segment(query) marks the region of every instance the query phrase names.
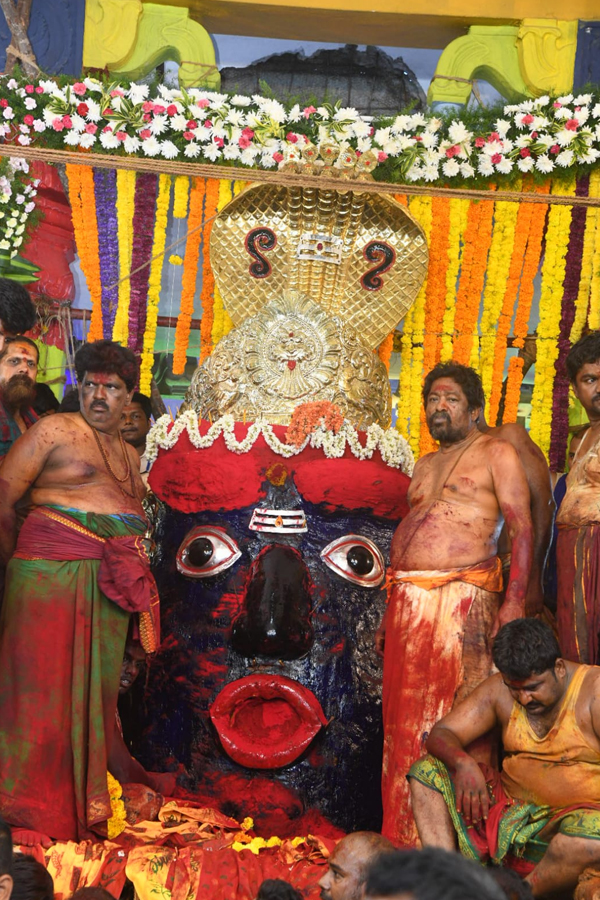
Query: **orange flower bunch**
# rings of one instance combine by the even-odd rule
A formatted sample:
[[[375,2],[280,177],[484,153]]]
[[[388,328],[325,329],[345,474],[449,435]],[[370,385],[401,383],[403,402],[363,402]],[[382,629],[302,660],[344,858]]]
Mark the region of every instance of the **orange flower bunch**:
[[[191,320],[193,315],[200,247],[200,235],[199,230],[202,225],[205,193],[205,181],[201,178],[195,178],[189,197],[189,212],[187,222],[187,237],[184,258],[180,311],[177,322],[173,360],[173,374],[184,374],[191,327]]]
[[[455,337],[453,347],[453,360],[468,365],[470,361],[474,329],[477,322],[489,250],[491,242],[494,207],[494,201],[476,201],[471,203],[469,210],[459,285],[456,300]]]
[[[544,204],[520,204],[519,212],[524,205],[530,207],[528,215],[529,223],[526,249],[524,255],[519,290],[519,301],[514,324],[514,346],[521,350],[524,346],[528,331],[528,327],[534,290],[534,281],[539,267],[548,205]],[[503,422],[515,422],[517,417],[523,374],[523,359],[517,355],[509,360]],[[499,402],[502,386],[501,381],[502,373],[499,362],[495,367],[496,375],[500,382],[494,387]],[[544,184],[535,187],[536,193],[548,194],[550,187],[550,180]],[[503,348],[497,345],[497,354],[502,353],[502,370],[503,370],[506,346],[507,329]],[[496,419],[490,419],[493,425]],[[517,230],[520,224],[517,220]]]
[[[377,352],[379,357],[384,364],[389,374],[391,356],[393,349],[395,329],[385,338],[378,348]]]
[[[69,184],[69,196],[76,244],[82,269],[90,292],[92,304],[92,314],[87,338],[88,342],[103,339],[102,305],[98,235],[93,170],[91,166],[85,166],[66,164],[66,172]]]
[[[200,364],[212,353],[212,332],[214,316],[213,308],[214,300],[214,276],[210,265],[209,250],[210,236],[214,219],[218,209],[219,191],[219,179],[207,179],[205,190],[205,224],[202,237],[203,257],[201,300],[201,306],[202,314],[200,336]]]
[[[446,288],[446,275],[449,263],[448,253],[450,225],[450,199],[443,197],[432,197],[432,224],[429,249],[429,264],[426,297],[424,356],[424,369],[426,373],[439,361],[441,348],[441,335],[445,310]]]
[[[319,401],[300,404],[293,411],[289,425],[286,431],[285,438],[286,443],[297,446],[301,446],[309,435],[313,433],[317,427],[321,426],[337,435],[344,422],[343,413],[337,405],[328,401]]]

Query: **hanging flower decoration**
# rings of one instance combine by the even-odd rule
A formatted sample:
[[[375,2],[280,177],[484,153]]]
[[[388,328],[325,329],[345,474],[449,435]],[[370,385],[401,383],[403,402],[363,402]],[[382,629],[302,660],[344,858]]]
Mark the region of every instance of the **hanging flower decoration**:
[[[598,282],[600,255],[600,208],[588,208],[586,218],[579,287],[575,303],[575,315],[570,336],[570,341],[573,345],[582,335],[588,316],[588,310],[592,291],[594,295],[594,312],[591,318],[593,322],[598,320],[598,302],[600,298],[600,286]],[[600,171],[594,171],[590,174],[589,183],[589,196],[596,199],[600,198]]]
[[[205,193],[205,179],[196,178],[190,192],[189,213],[187,223],[187,236],[183,270],[180,311],[178,316],[173,357],[173,374],[183,374],[186,363],[196,289]]]
[[[440,360],[446,362],[452,358],[452,350],[456,309],[456,298],[458,279],[464,245],[464,236],[467,225],[469,205],[469,200],[461,200],[451,199],[449,216],[448,253],[448,265],[446,271],[446,284],[445,305],[442,326]]]
[[[29,176],[29,165],[26,160],[18,157],[0,158],[0,268],[3,259],[15,259],[25,239],[27,226],[35,207],[35,198],[39,181]]]
[[[187,217],[188,213],[188,201],[190,185],[188,176],[177,176],[174,180],[173,215],[176,218],[183,219]]]
[[[213,222],[216,215],[219,199],[219,181],[215,179],[209,179],[206,183],[205,212],[205,224],[202,237],[203,257],[201,303],[202,313],[200,343],[200,364],[212,351],[212,333],[214,317],[214,277],[210,263],[208,251]]]
[[[152,259],[149,276],[146,319],[146,326],[143,339],[143,345],[140,368],[140,392],[150,396],[153,363],[161,285],[171,188],[171,176],[162,173],[159,177],[158,191],[152,248]]]
[[[107,784],[112,814],[107,823],[107,836],[109,841],[113,840],[121,834],[125,829],[127,825],[125,804],[122,799],[122,788],[120,783],[112,776],[110,772],[107,772]]]
[[[532,401],[530,433],[532,439],[548,457],[551,435],[552,397],[555,375],[555,364],[558,354],[558,341],[567,250],[572,216],[572,206],[550,206],[545,243],[545,254],[542,269],[542,278],[540,302],[540,317],[537,330],[536,353],[536,367]],[[575,194],[575,182],[565,190]],[[558,186],[553,185],[552,192],[558,190]],[[561,185],[560,190],[564,191],[565,187]]]
[[[119,263],[118,304],[113,330],[112,339],[126,345],[128,341],[129,309],[131,287],[130,276],[132,267],[131,262],[133,239],[133,222],[135,195],[136,173],[131,170],[119,170],[117,172],[117,221],[118,229]]]
[[[211,340],[214,348],[231,327],[230,320],[225,311],[222,297],[217,284],[215,282],[213,296],[213,322]],[[233,194],[233,185],[229,180],[219,180],[219,193],[217,207],[217,212],[223,209],[232,198]],[[226,320],[229,319],[229,328],[226,329]]]
[[[100,271],[100,259],[93,172],[90,166],[66,165],[66,172],[69,185],[69,194],[75,238],[79,253],[81,266],[90,292],[92,307],[92,312],[88,338],[88,342],[103,338],[101,278]]]
[[[477,322],[488,255],[491,240],[494,203],[489,201],[475,201],[470,204],[459,282],[456,301],[455,330],[455,337],[453,345],[453,359],[465,365],[469,365],[473,340],[473,332]]]
[[[600,156],[600,101],[594,93],[568,94],[555,99],[545,96],[506,106],[490,131],[486,120],[468,127],[458,116],[452,121],[420,113],[374,118],[361,116],[354,108],[328,103],[317,106],[286,105],[268,97],[233,95],[199,89],[169,88],[161,84],[152,93],[149,85],[115,81],[106,84],[92,77],[59,85],[55,79],[21,80],[5,79],[0,86],[0,135],[26,147],[34,142],[39,146],[171,160],[188,160],[265,169],[328,164],[358,178],[375,172],[386,181],[424,183],[467,183],[501,179],[525,173],[551,174],[594,164]],[[307,163],[303,155],[309,149],[311,158]]]
[[[146,325],[146,314],[150,268],[149,261],[152,255],[152,251],[158,176],[153,173],[139,173],[136,180],[133,225],[133,236],[130,284],[130,301],[128,313],[128,346],[140,356],[143,349],[143,341]]]
[[[94,169],[94,179],[98,233],[102,235],[102,239],[99,243],[99,261],[100,267],[103,334],[106,339],[112,339],[115,317],[118,305],[119,258],[118,230],[116,204],[117,200],[117,170],[105,169]]]
[[[439,361],[441,347],[441,336],[445,309],[446,287],[446,275],[449,263],[448,246],[450,223],[450,199],[441,197],[433,197],[431,210],[432,222],[429,246],[429,262],[425,306],[425,316],[426,328],[423,363],[425,374]]]
[[[426,278],[413,306],[413,318],[412,341],[410,357],[410,376],[408,430],[410,446],[415,454],[425,452],[422,447],[429,446],[430,437],[427,429],[421,427],[423,410],[421,393],[422,389],[425,330],[425,305],[427,289],[427,280]],[[429,245],[432,225],[432,198],[420,197],[415,197],[410,199],[409,208],[411,213],[423,228],[427,242]],[[424,443],[420,447],[421,439]]]
[[[389,374],[389,371],[392,351],[393,350],[395,330],[389,334],[379,346],[377,351],[379,357],[385,366]]]

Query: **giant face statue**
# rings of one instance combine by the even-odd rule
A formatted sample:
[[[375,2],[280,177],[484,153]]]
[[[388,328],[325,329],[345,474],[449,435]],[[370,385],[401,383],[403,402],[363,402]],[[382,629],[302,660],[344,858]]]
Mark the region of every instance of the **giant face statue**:
[[[161,599],[163,644],[150,665],[145,699],[146,727],[136,752],[150,770],[175,761],[185,767],[190,795],[237,818],[252,815],[261,834],[291,835],[335,829],[379,828],[382,733],[380,704],[381,666],[374,649],[374,636],[385,607],[384,582],[392,533],[404,511],[412,456],[404,439],[390,429],[391,397],[387,371],[374,351],[414,300],[426,271],[427,252],[421,229],[393,199],[358,190],[335,191],[262,185],[241,193],[216,217],[211,236],[211,265],[234,327],[196,372],[177,422],[162,418],[151,433],[147,454],[155,459],[149,483],[162,505],[157,534],[159,553],[155,569]]]
[[[159,768],[173,758],[188,770],[191,790],[204,801],[240,818],[251,814],[266,833],[300,833],[299,817],[315,810],[341,829],[377,828],[380,823],[380,772],[382,740],[380,699],[381,667],[374,650],[374,636],[385,607],[383,586],[393,528],[406,509],[407,474],[386,464],[377,449],[371,459],[358,460],[348,448],[341,459],[326,458],[322,450],[308,447],[288,460],[272,451],[261,434],[249,452],[238,454],[227,449],[222,435],[207,449],[195,449],[186,429],[171,449],[160,451],[151,475],[152,488],[165,503],[158,530],[160,553],[156,569],[163,614],[163,646],[150,668],[146,701],[150,719],[141,750],[146,765]],[[234,430],[241,442],[249,429],[240,423]],[[199,434],[208,432],[209,422],[199,422]],[[286,428],[274,428],[272,432],[282,440]]]

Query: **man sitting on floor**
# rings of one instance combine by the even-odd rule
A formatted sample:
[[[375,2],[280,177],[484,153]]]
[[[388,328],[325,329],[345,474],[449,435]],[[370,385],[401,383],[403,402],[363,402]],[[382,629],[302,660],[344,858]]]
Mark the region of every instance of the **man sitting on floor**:
[[[565,661],[551,628],[533,618],[509,622],[499,632],[493,644],[493,660],[500,672],[487,679],[462,703],[435,725],[426,744],[430,755],[417,762],[409,773],[414,814],[422,844],[450,849],[458,847],[465,856],[514,868],[526,875],[535,898],[572,890],[585,867],[600,863],[600,668]],[[496,725],[501,727],[505,758],[500,774],[477,764],[464,748]]]

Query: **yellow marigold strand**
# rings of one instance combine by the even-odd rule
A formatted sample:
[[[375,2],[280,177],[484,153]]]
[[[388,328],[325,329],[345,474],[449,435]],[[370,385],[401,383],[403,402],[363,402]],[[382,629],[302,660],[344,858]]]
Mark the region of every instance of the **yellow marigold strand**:
[[[144,335],[140,369],[140,391],[146,395],[150,395],[159,302],[161,290],[161,285],[171,188],[171,176],[166,174],[160,174],[159,181],[154,229],[152,253],[153,257],[150,268],[147,305],[146,326]]]
[[[212,353],[212,330],[214,318],[214,276],[210,265],[209,250],[210,236],[215,214],[216,216],[219,194],[219,181],[215,179],[209,179],[206,184],[205,215],[205,223],[202,240],[203,263],[202,278],[201,305],[202,313],[200,337],[200,364]]]
[[[112,339],[126,345],[128,340],[131,260],[133,241],[133,222],[136,174],[134,170],[117,169],[117,210],[119,262],[118,306],[114,321]]]
[[[463,237],[467,222],[469,201],[451,199],[450,204],[450,215],[448,253],[448,266],[446,272],[446,285],[445,308],[442,327],[441,350],[440,359],[444,362],[452,359],[452,350],[455,314],[456,310],[456,294],[458,274],[460,268],[463,245]]]
[[[550,445],[552,409],[552,396],[555,374],[554,364],[558,355],[558,342],[566,255],[569,242],[572,206],[551,206],[548,219],[540,298],[540,317],[537,331],[536,352],[536,368],[532,400],[530,435],[547,457]],[[552,185],[552,193],[575,194],[575,180],[567,186],[557,183]]]
[[[224,335],[226,324],[229,324],[231,321],[224,308],[223,301],[220,292],[215,282],[214,291],[213,320],[212,335],[212,346],[215,347]],[[232,182],[224,179],[219,181],[219,195],[217,208],[219,212],[222,209],[229,203],[232,198],[233,190]]]
[[[175,177],[174,184],[173,209],[173,217],[181,219],[185,219],[188,214],[188,201],[190,186],[188,176],[179,175]]]
[[[413,339],[411,357],[410,383],[409,442],[416,456],[419,452],[422,431],[421,426],[422,401],[421,397],[423,377],[423,345],[425,325],[425,303],[427,288],[427,279],[426,279],[415,301],[413,319]],[[409,203],[409,209],[424,230],[426,239],[429,247],[432,224],[432,205],[431,198],[415,197]],[[427,431],[426,440],[430,437]]]
[[[596,244],[598,231],[600,227],[600,208],[588,208],[586,215],[586,221],[582,254],[582,261],[578,295],[576,301],[576,311],[570,335],[571,344],[575,343],[581,337],[588,315],[588,308],[590,304],[591,289],[594,269],[598,272],[598,264],[594,265],[594,260],[597,248]],[[589,197],[600,198],[600,171],[595,170],[590,174],[589,187]]]

